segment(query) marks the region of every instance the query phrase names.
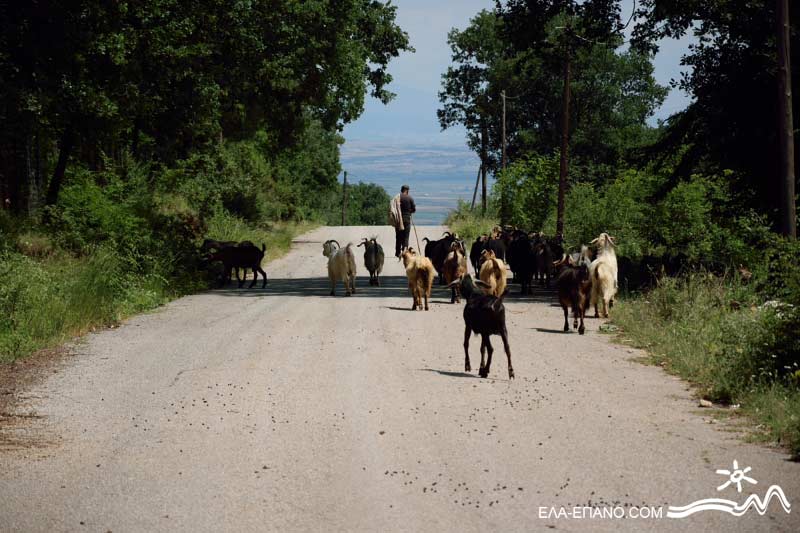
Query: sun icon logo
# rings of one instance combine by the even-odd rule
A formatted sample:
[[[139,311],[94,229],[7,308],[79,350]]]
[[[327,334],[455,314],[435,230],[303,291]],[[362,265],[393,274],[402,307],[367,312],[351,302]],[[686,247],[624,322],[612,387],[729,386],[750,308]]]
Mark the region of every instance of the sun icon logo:
[[[717,474],[729,476],[728,480],[717,488],[718,491],[722,491],[731,484],[735,484],[739,493],[741,493],[742,489],[741,483],[743,480],[755,485],[758,481],[745,475],[751,470],[751,467],[747,467],[743,469],[739,469],[738,460],[733,460],[733,471],[722,469],[716,470]]]

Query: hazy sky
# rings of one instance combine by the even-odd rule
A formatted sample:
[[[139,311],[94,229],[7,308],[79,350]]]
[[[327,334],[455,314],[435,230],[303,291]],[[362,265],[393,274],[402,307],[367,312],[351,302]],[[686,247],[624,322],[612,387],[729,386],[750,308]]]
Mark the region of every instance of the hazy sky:
[[[437,94],[440,89],[441,77],[451,62],[450,50],[447,44],[447,34],[452,27],[464,29],[477,12],[494,6],[493,0],[393,0],[397,8],[397,22],[408,34],[417,53],[405,53],[391,62],[389,69],[395,79],[389,88],[398,95],[387,107],[370,97],[362,117],[344,129],[345,144],[342,148],[342,166],[357,179],[382,183],[392,179],[423,180],[431,176],[474,176],[477,169],[477,158],[464,145],[464,129],[453,128],[441,133],[436,115],[439,104]],[[689,39],[664,41],[655,60],[655,76],[659,83],[667,86],[671,79],[680,77],[680,57],[686,50]],[[664,118],[686,106],[690,100],[675,88],[653,119]],[[626,20],[631,11],[632,0],[624,0],[622,4],[622,17]]]

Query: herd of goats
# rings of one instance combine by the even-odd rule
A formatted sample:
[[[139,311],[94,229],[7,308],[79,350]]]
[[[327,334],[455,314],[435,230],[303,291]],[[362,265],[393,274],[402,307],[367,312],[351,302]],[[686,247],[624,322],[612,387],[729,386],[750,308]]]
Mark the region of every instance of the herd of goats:
[[[413,248],[406,249],[401,255],[413,301],[412,310],[427,310],[434,280],[438,274],[439,283],[451,289],[451,303],[460,303],[462,296],[466,301],[463,315],[466,327],[464,337],[465,371],[470,372],[469,341],[471,334],[481,334],[481,361],[479,376],[488,377],[493,351],[489,336],[497,334],[501,337],[508,360],[508,378],[514,379],[503,301],[508,292],[506,272],[510,269],[523,294],[531,294],[534,281],[548,287],[551,276],[555,276],[559,302],[564,312],[564,331],[569,332],[569,310],[573,313],[573,329],[584,335],[584,318],[588,308],[594,305],[595,317],[607,317],[618,288],[618,271],[614,238],[604,233],[574,253],[566,254],[560,239],[510,228],[495,227],[491,234],[477,237],[467,256],[465,242],[455,233],[445,232],[440,240],[422,239],[426,243],[422,256]],[[224,266],[222,282],[229,281],[234,270],[240,287],[244,284],[238,269],[252,269],[254,278],[249,287],[255,286],[259,273],[263,276],[262,289],[267,283],[266,273],[260,268],[265,252],[264,244],[260,249],[248,240],[240,243],[206,240],[202,247],[210,262],[220,261]],[[334,297],[337,281],[343,281],[346,295],[355,294],[356,260],[353,242],[343,247],[334,239],[323,242],[323,254],[328,260],[328,274],[331,287],[330,295]],[[385,256],[382,248],[375,238],[364,238],[358,247],[364,246],[364,264],[370,275],[369,284],[379,286]],[[477,278],[469,274],[468,259]]]

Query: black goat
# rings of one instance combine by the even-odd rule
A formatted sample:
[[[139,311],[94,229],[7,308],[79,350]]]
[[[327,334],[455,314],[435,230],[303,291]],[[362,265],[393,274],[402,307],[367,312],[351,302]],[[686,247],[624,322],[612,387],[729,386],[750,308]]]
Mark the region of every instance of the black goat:
[[[480,263],[481,255],[483,251],[488,240],[488,235],[482,235],[477,237],[470,250],[470,263],[472,264],[475,274],[478,275],[480,268]]]
[[[582,263],[575,265],[568,256],[564,256],[561,260],[555,263],[556,267],[560,269],[556,282],[559,301],[564,313],[564,332],[570,332],[568,316],[570,307],[573,313],[573,328],[578,329],[579,334],[583,335],[585,331],[584,322],[585,314],[589,305],[591,290],[591,281],[588,267]]]
[[[443,271],[443,266],[451,247],[452,243],[458,240],[458,235],[445,231],[442,239],[432,241],[426,237],[422,240],[427,241],[424,252],[425,257],[429,258],[439,276],[439,285],[444,284]]]
[[[479,287],[486,286],[482,281],[473,281],[471,276],[467,273],[462,279],[449,284],[453,286],[457,283],[461,283],[461,292],[467,300],[463,314],[465,325],[464,343],[465,357],[465,371],[470,373],[469,342],[471,333],[481,334],[481,362],[479,370],[479,375],[484,378],[488,377],[492,360],[493,348],[490,342],[490,335],[500,335],[503,342],[508,361],[508,371],[509,379],[514,379],[514,371],[512,365],[505,316],[505,309],[502,301],[508,292],[507,290],[499,297],[484,294]],[[484,363],[484,352],[488,352],[488,357]]]
[[[255,244],[251,241],[247,240],[239,242],[235,241],[221,241],[205,238],[200,249],[203,253],[209,256],[212,250],[220,251],[225,248],[237,246],[242,247],[250,246],[254,248]],[[239,268],[236,268],[236,274],[238,280],[239,278]],[[208,256],[203,260],[208,261]]]
[[[534,272],[536,269],[536,256],[534,252],[533,243],[526,234],[522,233],[515,236],[514,240],[510,243],[507,255],[509,265],[516,278],[521,283],[521,295],[530,294],[532,291],[531,283]]]
[[[264,257],[266,248],[263,243],[261,249],[251,245],[225,247],[212,254],[209,261],[221,261],[224,267],[223,274],[221,281],[224,286],[231,278],[231,270],[237,268],[236,274],[240,289],[243,285],[245,280],[241,279],[239,276],[238,268],[244,268],[246,277],[247,268],[252,269],[254,278],[248,288],[252,288],[258,280],[258,273],[262,273],[263,279],[262,288],[265,288],[267,283],[267,275],[261,267],[261,262]]]
[[[364,238],[358,246],[365,246],[364,259],[365,266],[370,274],[369,284],[372,285],[380,286],[379,276],[382,271],[385,257],[382,247],[375,238],[369,239]]]
[[[486,242],[485,249],[490,250],[494,252],[496,257],[503,260],[505,262],[507,259],[507,250],[508,244],[506,239],[502,237],[497,239],[490,239]]]

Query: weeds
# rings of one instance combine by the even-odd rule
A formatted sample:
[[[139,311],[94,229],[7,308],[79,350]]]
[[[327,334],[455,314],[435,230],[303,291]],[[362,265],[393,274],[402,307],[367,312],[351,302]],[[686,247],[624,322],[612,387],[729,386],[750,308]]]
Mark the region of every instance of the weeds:
[[[695,384],[703,397],[720,403],[741,405],[741,412],[752,417],[763,427],[762,438],[770,439],[789,446],[795,454],[800,454],[800,383],[797,378],[800,360],[800,343],[797,333],[800,328],[800,311],[790,304],[767,302],[754,287],[743,284],[737,277],[718,277],[703,273],[695,273],[683,278],[664,278],[651,292],[621,301],[614,316],[614,322],[623,329],[625,337],[635,345],[650,351],[652,361]]]

